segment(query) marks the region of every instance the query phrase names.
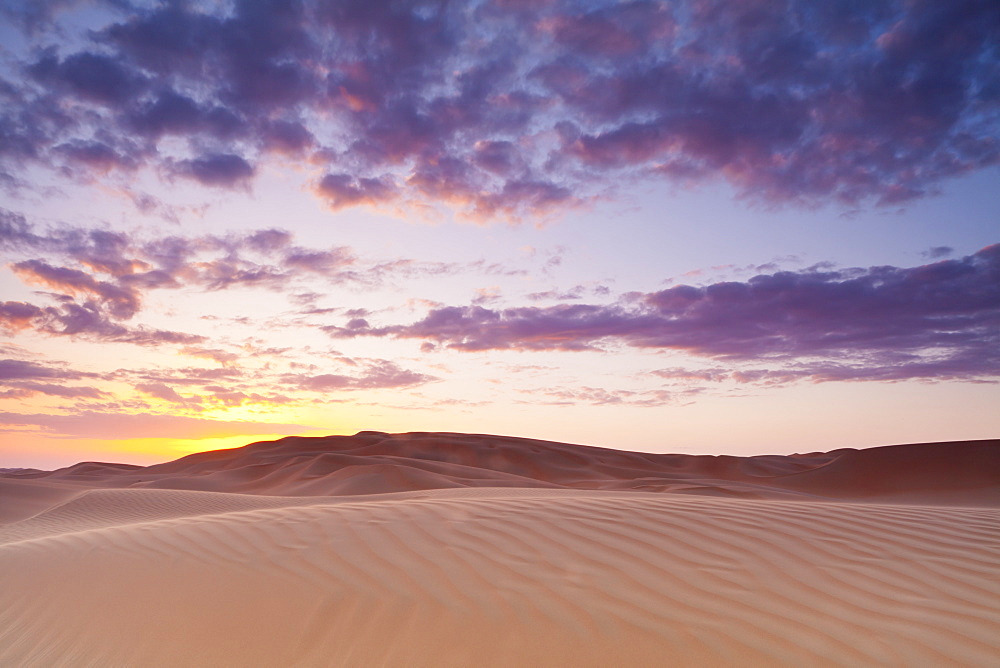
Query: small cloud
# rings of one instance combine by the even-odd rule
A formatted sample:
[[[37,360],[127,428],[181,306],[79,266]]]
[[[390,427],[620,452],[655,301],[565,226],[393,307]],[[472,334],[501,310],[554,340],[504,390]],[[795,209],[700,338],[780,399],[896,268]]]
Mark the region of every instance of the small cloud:
[[[953,247],[943,246],[936,246],[920,253],[923,257],[934,260],[948,257],[952,255],[954,251]]]
[[[205,155],[195,159],[178,161],[173,167],[173,173],[188,177],[208,186],[227,188],[233,188],[239,185],[245,185],[253,176],[255,171],[253,166],[240,155],[215,153]]]
[[[375,389],[394,389],[411,387],[424,384],[436,380],[434,377],[402,368],[390,360],[375,360],[366,362],[360,374],[347,375],[330,373],[310,375],[304,374],[290,374],[283,377],[283,382],[303,390],[322,392],[342,390]]]
[[[140,383],[135,386],[137,390],[156,398],[172,403],[181,404],[196,403],[200,401],[198,398],[187,398],[180,395],[173,389],[162,383]]]
[[[364,205],[376,206],[393,199],[398,195],[398,189],[389,177],[371,178],[358,178],[346,173],[331,173],[323,177],[315,186],[315,192],[334,210],[351,206]]]

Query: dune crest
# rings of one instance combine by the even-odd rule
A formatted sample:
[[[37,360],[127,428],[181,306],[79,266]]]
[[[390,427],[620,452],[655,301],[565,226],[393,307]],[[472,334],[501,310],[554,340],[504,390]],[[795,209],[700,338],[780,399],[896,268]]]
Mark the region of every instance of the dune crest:
[[[905,445],[782,456],[771,455],[750,457],[641,453],[504,436],[424,432],[397,434],[361,432],[353,436],[291,437],[225,450],[196,453],[171,462],[145,467],[87,462],[51,472],[0,473],[0,481],[38,481],[64,486],[177,489],[289,496],[334,496],[467,487],[500,487],[635,490],[760,498],[864,500],[893,501],[954,505],[1000,505],[1000,440],[991,440]]]
[[[363,433],[352,437],[291,439],[196,455],[148,468],[87,463],[53,472],[10,472],[0,477],[2,498],[26,505],[0,528],[0,665],[276,666],[742,665],[825,666],[939,665],[992,666],[1000,660],[1000,515],[997,441],[907,446],[755,458],[653,455],[483,435]]]

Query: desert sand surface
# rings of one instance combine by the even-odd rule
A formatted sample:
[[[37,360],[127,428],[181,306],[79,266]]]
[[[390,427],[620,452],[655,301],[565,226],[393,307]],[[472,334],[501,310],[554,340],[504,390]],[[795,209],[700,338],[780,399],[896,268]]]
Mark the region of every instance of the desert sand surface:
[[[1000,440],[936,443],[784,456],[741,457],[649,454],[507,437],[445,433],[388,434],[364,431],[354,436],[294,438],[193,455],[150,467],[88,462],[51,472],[27,470],[0,472],[0,666],[1000,666]]]

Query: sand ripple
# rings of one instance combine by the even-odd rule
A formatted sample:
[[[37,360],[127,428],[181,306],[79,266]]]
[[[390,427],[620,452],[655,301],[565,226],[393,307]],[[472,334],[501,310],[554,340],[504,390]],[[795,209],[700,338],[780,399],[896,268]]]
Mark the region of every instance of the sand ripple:
[[[1000,509],[716,498],[634,492],[480,488],[341,498],[286,498],[154,489],[108,490],[84,494],[24,521],[0,527],[0,666],[360,666],[584,665],[995,666],[1000,662]]]

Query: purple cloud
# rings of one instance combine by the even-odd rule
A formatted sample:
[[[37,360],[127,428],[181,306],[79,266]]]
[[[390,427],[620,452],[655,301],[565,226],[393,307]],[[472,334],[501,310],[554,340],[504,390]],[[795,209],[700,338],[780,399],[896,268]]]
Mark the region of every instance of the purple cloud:
[[[198,403],[201,400],[197,397],[184,397],[180,395],[172,388],[162,383],[139,383],[134,388],[151,396],[171,403],[180,404]]]
[[[323,177],[317,184],[315,189],[316,193],[328,203],[331,208],[336,209],[363,204],[376,204],[394,197],[398,189],[389,178],[355,178],[346,173],[331,173]]]
[[[9,359],[1,359],[0,364],[0,381],[46,379],[74,380],[84,377],[92,377],[97,375],[79,372],[60,367],[49,366],[23,360]]]
[[[40,284],[53,290],[62,310],[72,311],[58,316],[64,323],[98,319],[130,320],[141,308],[144,295],[150,290],[190,288],[214,291],[238,287],[264,288],[277,291],[296,288],[304,280],[320,275],[330,281],[374,286],[398,279],[469,272],[514,275],[526,272],[479,260],[459,263],[421,262],[410,259],[361,262],[348,247],[309,248],[296,245],[290,232],[271,228],[222,235],[142,237],[136,234],[63,226],[40,231],[19,215],[0,209],[0,247],[15,255],[36,257],[11,264],[16,274],[27,283]],[[0,311],[0,325],[10,332],[25,328],[33,317],[44,315],[36,306],[10,303]],[[71,306],[69,296],[83,303]],[[64,263],[78,266],[59,266]]]
[[[65,398],[80,399],[78,398],[98,399],[106,397],[107,393],[93,387],[70,387],[45,383],[21,382],[7,384],[11,389],[4,392],[10,396],[29,396],[37,393]]]
[[[948,246],[937,246],[929,249],[921,254],[928,259],[941,259],[950,256],[954,251],[954,249]]]
[[[756,276],[745,282],[724,282],[701,287],[682,285],[651,293],[632,295],[629,301],[612,305],[562,304],[549,307],[517,307],[498,310],[478,306],[433,308],[424,318],[411,324],[373,327],[364,319],[322,329],[335,338],[374,336],[420,339],[459,350],[586,350],[617,342],[635,347],[682,350],[697,355],[735,361],[764,360],[790,367],[792,373],[818,380],[930,378],[980,378],[1000,375],[1000,245],[996,244],[967,257],[912,268],[878,267],[861,270],[784,272]]]
[[[44,313],[43,309],[32,304],[24,302],[6,301],[0,303],[0,329],[9,332],[15,332],[29,328],[36,319],[41,317]]]
[[[97,399],[106,396],[105,392],[93,387],[68,386],[65,383],[86,378],[96,378],[99,374],[79,372],[62,366],[53,366],[15,359],[1,359],[0,364],[0,385],[11,388],[3,392],[3,396],[26,397],[38,393],[66,398],[86,398]],[[62,383],[57,385],[52,382],[37,382],[41,380]]]
[[[253,166],[240,156],[232,154],[208,154],[195,159],[179,161],[175,167],[175,173],[189,177],[209,186],[233,187],[248,180],[253,176],[254,170]]]
[[[0,328],[12,333],[27,329],[33,329],[42,333],[59,336],[79,336],[95,340],[128,343],[145,346],[156,346],[168,344],[197,344],[205,341],[207,337],[166,330],[152,329],[143,326],[127,327],[110,319],[98,303],[77,304],[67,297],[61,297],[58,306],[41,307],[25,302],[0,302]]]
[[[144,78],[136,71],[116,58],[105,55],[86,51],[73,54],[61,60],[55,55],[54,48],[29,67],[27,72],[41,83],[51,87],[62,87],[72,94],[86,100],[110,107],[127,102],[141,91],[145,84]]]
[[[402,368],[388,360],[378,360],[365,363],[365,367],[360,375],[324,374],[289,374],[282,377],[282,381],[299,389],[316,392],[325,392],[349,389],[381,389],[410,387],[427,383],[437,379],[430,376]]]
[[[328,250],[318,251],[300,248],[292,248],[284,258],[283,264],[287,267],[311,272],[322,275],[332,276],[344,271],[346,267],[354,263],[356,260],[349,248],[343,247]]]
[[[83,411],[75,414],[63,415],[0,412],[0,432],[11,427],[39,426],[45,434],[83,438],[118,439],[145,438],[196,439],[208,437],[271,434],[300,434],[310,429],[307,425],[265,422],[227,421],[172,415],[141,414]]]
[[[40,50],[22,53],[0,88],[0,173],[13,184],[25,162],[92,175],[150,165],[212,187],[241,187],[252,181],[259,165],[275,154],[305,159],[328,174],[311,186],[333,208],[421,199],[446,203],[475,218],[519,218],[577,205],[625,177],[672,181],[725,179],[743,194],[773,202],[899,203],[934,191],[941,181],[1000,162],[996,73],[1000,12],[991,0],[779,1],[691,0],[575,3],[561,0],[533,5],[530,12],[511,2],[415,4],[328,2],[238,3],[225,11],[213,3],[162,3],[138,8],[124,2],[106,3],[105,23],[67,40],[49,18],[69,3],[50,0],[33,9],[24,3],[2,9]],[[168,152],[160,144],[168,136],[176,139]]]
[[[244,376],[245,372],[237,368],[231,367],[209,368],[179,368],[169,374],[159,371],[139,371],[119,370],[116,375],[125,378],[137,378],[145,383],[162,384],[170,383],[174,385],[204,385],[208,383],[217,383],[221,382],[232,383],[238,382]]]
[[[133,291],[114,284],[96,280],[88,274],[79,270],[62,267],[55,267],[39,260],[29,260],[11,265],[14,272],[27,282],[40,284],[56,290],[73,294],[84,294],[99,299],[114,317],[121,319],[130,319],[140,307],[138,294]]]

